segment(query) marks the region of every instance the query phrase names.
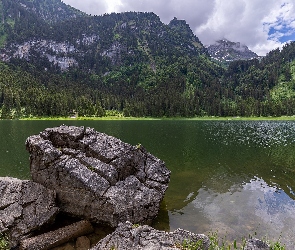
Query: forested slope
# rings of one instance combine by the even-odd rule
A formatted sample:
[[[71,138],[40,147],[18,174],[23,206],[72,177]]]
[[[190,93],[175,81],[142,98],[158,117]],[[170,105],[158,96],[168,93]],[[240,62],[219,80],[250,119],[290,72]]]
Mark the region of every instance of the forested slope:
[[[143,116],[164,117],[181,116],[185,117],[200,116],[268,116],[293,115],[295,104],[294,85],[295,71],[295,43],[288,44],[281,50],[274,50],[261,60],[237,61],[233,62],[227,67],[222,66],[211,59],[206,49],[194,34],[186,22],[175,18],[167,25],[162,23],[159,17],[152,13],[143,13],[131,12],[98,16],[90,16],[66,5],[58,0],[52,1],[42,0],[38,1],[20,0],[13,1],[3,0],[0,6],[0,15],[2,22],[0,28],[1,62],[0,69],[0,106],[2,118],[14,118],[26,116],[67,116],[75,110],[82,116],[103,116],[106,110],[113,110],[121,112],[126,116]]]

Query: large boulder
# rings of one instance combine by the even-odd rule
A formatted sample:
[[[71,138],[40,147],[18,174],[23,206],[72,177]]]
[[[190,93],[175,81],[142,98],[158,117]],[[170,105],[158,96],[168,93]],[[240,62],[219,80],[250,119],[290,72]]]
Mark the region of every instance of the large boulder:
[[[141,145],[133,146],[123,142],[118,139],[96,131],[91,128],[68,126],[49,128],[37,135],[27,138],[26,145],[30,155],[31,174],[34,181],[40,183],[49,188],[56,190],[60,209],[64,212],[99,223],[106,223],[115,228],[121,222],[130,221],[134,223],[139,223],[149,221],[157,215],[160,203],[168,186],[170,178],[170,172],[165,166],[164,162],[147,152]]]
[[[56,195],[54,191],[47,189],[41,185],[32,181],[20,180],[14,178],[0,177],[0,233],[5,233],[8,237],[11,248],[16,246],[23,239],[29,236],[34,231],[38,229],[45,224],[53,222],[56,215],[59,209],[56,207],[55,202]]]
[[[188,249],[205,250],[209,249],[210,241],[208,237],[203,234],[195,234],[188,231],[182,229],[178,229],[173,232],[169,232],[159,231],[153,228],[146,225],[143,226],[133,225],[129,222],[125,222],[120,224],[114,232],[104,238],[94,247],[90,250],[100,250],[109,249],[124,250],[128,249],[137,250],[153,250],[151,249],[157,250]]]

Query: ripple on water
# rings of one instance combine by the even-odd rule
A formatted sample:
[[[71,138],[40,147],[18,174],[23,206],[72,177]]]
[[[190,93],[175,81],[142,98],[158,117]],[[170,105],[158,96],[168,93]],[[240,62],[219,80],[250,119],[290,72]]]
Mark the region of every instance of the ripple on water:
[[[229,122],[223,121],[225,122],[210,122],[210,126],[206,126],[206,129],[208,129],[211,139],[217,140],[221,142],[226,145],[233,143],[236,143],[245,145],[249,144],[254,145],[265,148],[277,145],[282,146],[286,146],[291,144],[295,142],[295,126],[294,122],[286,121],[285,122],[263,121],[248,122],[246,121]]]

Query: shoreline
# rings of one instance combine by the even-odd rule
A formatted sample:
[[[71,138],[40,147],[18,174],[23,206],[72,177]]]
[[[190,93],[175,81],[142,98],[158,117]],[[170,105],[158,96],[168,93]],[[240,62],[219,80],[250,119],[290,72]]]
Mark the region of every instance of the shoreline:
[[[67,117],[33,117],[14,119],[0,119],[3,120],[22,120],[20,121],[34,120],[38,121],[39,120],[55,120],[78,121],[89,120],[102,121],[124,121],[147,120],[145,121],[152,120],[176,120],[199,121],[295,121],[295,116],[268,117],[215,117],[213,116],[195,117],[188,118],[184,117],[135,117],[113,116],[106,116],[104,117],[79,117],[75,118]]]

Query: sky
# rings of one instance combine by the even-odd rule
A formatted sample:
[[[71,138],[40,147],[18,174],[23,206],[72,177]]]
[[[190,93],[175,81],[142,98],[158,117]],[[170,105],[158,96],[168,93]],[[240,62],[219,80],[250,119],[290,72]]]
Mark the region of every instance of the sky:
[[[101,15],[105,13],[130,11],[153,12],[159,16],[162,22],[167,24],[175,17],[182,20],[186,20],[194,33],[204,45],[212,44],[217,40],[225,38],[234,42],[240,42],[246,45],[253,51],[262,56],[272,50],[283,46],[284,43],[295,40],[295,0],[85,0],[81,1],[75,0],[62,0],[63,2],[89,14],[96,15]]]

